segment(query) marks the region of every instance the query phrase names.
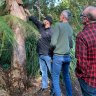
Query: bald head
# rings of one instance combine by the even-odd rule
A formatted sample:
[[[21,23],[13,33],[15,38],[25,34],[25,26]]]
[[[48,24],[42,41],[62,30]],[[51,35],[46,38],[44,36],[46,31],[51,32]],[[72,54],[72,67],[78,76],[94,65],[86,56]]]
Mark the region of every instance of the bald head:
[[[88,6],[90,7],[85,8],[83,12],[84,15],[88,16],[89,19],[93,21],[95,20],[96,22],[96,7],[92,6]]]

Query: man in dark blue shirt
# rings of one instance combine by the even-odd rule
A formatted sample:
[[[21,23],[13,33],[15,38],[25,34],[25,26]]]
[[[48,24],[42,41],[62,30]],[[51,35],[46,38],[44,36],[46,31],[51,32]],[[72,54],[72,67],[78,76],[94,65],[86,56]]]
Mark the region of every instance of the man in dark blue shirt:
[[[44,19],[43,23],[42,24],[39,20],[38,21],[36,17],[32,16],[30,16],[29,19],[31,21],[36,25],[39,31],[41,36],[40,37],[37,44],[37,52],[39,56],[39,59],[40,69],[42,73],[42,88],[41,89],[43,90],[47,88],[48,86],[48,77],[47,74],[48,76],[47,72],[47,68],[51,73],[51,58],[49,54],[50,52],[49,53],[51,38],[52,34],[52,30],[51,26],[52,22],[52,18],[50,16],[46,16]]]

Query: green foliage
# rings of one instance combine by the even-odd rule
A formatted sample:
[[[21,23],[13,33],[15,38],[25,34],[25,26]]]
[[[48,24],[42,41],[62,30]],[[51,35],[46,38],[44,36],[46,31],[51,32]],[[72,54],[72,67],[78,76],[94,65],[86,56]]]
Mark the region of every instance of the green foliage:
[[[36,49],[37,41],[35,41],[33,36],[29,36],[31,37],[26,38],[26,48],[27,62],[27,70],[28,68],[27,72],[28,70],[28,75],[37,76],[39,71],[38,58],[38,54],[37,56]],[[33,37],[33,38],[32,39],[32,37]]]
[[[12,44],[13,37],[13,33],[11,29],[8,25],[4,20],[3,17],[0,17],[0,56],[1,58],[2,51],[5,50],[4,48],[6,41],[10,42]]]
[[[30,23],[28,23],[16,17],[10,15],[6,15],[6,16],[0,18],[1,23],[0,24],[0,29],[1,27],[0,34],[0,47],[2,50],[0,51],[1,53],[0,60],[0,64],[2,64],[3,68],[7,69],[6,68],[6,66],[11,64],[12,49],[12,45],[14,38],[13,32],[9,26],[10,25],[11,27],[11,24],[15,24],[15,25],[19,24],[21,26],[24,33],[23,33],[25,37],[26,52],[27,60],[26,59],[27,63],[26,65],[28,72],[28,74],[34,76],[37,74],[38,74],[39,67],[38,66],[38,60],[37,56],[38,58],[36,51],[36,47],[37,41],[39,37],[39,34],[37,30],[33,27],[34,25]]]
[[[0,64],[9,64],[11,63],[12,49],[12,44],[14,39],[14,35],[11,33],[13,33],[10,27],[8,27],[12,25],[13,22],[16,26],[18,24],[22,27],[23,33],[25,37],[26,51],[27,60],[27,64],[28,74],[31,74],[33,76],[37,75],[39,71],[38,58],[38,56],[36,52],[36,47],[37,41],[39,37],[38,31],[37,31],[35,26],[32,23],[23,21],[20,19],[13,16],[7,15],[3,17],[0,17]],[[39,14],[36,7],[34,6],[36,3],[37,1],[37,5],[40,7],[41,13],[43,13],[46,17],[46,15],[51,14],[53,18],[54,22],[54,23],[58,21],[59,21],[59,16],[62,10],[67,9],[71,10],[71,11],[73,15],[71,23],[72,26],[74,31],[74,38],[75,38],[77,34],[82,28],[81,20],[80,19],[80,15],[84,7],[89,6],[87,5],[92,5],[96,6],[96,0],[90,1],[92,0],[60,0],[62,1],[59,5],[55,6],[56,0],[23,0],[24,4],[28,3],[30,7],[30,12],[35,15],[40,19]],[[71,51],[72,62],[71,65],[71,74],[72,72],[74,73],[75,68],[76,64],[75,53],[75,39],[74,40],[74,47]],[[0,15],[3,15],[4,13],[5,4],[5,0],[0,0]],[[7,65],[3,67],[6,68]]]
[[[5,6],[6,8],[5,4],[5,0],[0,0],[0,15],[4,15],[6,13],[5,10]]]
[[[25,22],[25,21],[22,20],[14,16],[9,15],[5,15],[7,16],[4,16],[4,18],[9,25],[13,25],[11,24],[17,25],[18,24],[21,28],[22,26],[22,30],[24,31],[22,31],[25,37],[26,38],[31,35],[34,35],[32,36],[36,39],[38,39],[39,35],[37,30],[33,27],[31,26],[34,26],[30,24]]]
[[[0,65],[2,65],[7,63],[7,64],[10,64],[11,63],[11,55],[12,55],[12,44],[14,39],[13,37],[13,32],[7,23],[4,19],[3,17],[0,17]],[[5,66],[5,65],[4,66]],[[4,68],[5,68],[5,67]]]
[[[4,5],[5,1],[6,0],[0,0],[0,7]]]

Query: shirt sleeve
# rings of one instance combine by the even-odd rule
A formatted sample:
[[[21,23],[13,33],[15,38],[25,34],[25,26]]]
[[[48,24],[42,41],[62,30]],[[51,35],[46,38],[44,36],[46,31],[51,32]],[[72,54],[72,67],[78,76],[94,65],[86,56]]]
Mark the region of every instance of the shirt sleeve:
[[[53,32],[51,40],[51,46],[57,47],[56,46],[59,35],[59,24],[56,24],[53,30]]]
[[[29,21],[31,21],[36,25],[39,30],[40,28],[42,25],[42,23],[34,16],[29,16],[28,19],[29,17]]]

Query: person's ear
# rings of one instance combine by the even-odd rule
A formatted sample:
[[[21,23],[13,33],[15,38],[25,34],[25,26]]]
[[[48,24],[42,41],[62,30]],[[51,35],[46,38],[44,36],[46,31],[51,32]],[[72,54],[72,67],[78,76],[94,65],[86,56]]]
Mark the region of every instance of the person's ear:
[[[89,22],[89,18],[88,17],[84,17],[84,21],[87,22]]]
[[[94,21],[96,21],[96,18],[95,20],[92,14],[88,14],[87,17],[88,15],[89,20]]]
[[[86,17],[87,22],[89,19],[89,17]]]

